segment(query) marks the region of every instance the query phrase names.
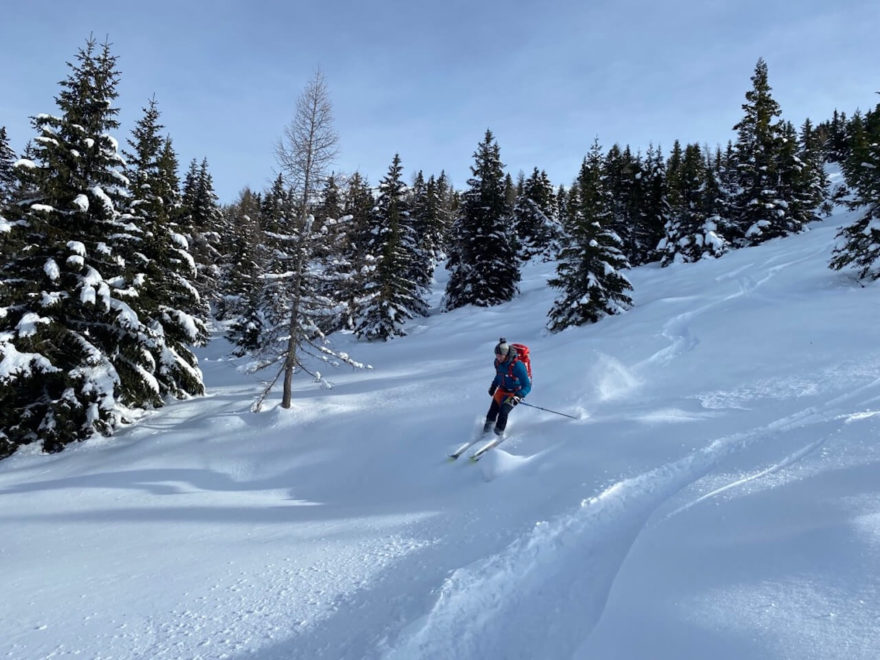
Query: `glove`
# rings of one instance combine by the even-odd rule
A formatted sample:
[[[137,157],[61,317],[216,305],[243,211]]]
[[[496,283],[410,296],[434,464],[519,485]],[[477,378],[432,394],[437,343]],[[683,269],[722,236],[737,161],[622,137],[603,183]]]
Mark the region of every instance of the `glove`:
[[[488,392],[490,396],[493,396],[498,386],[493,383],[489,388]]]
[[[522,397],[515,395],[511,395],[505,399],[504,403],[510,406],[511,408],[514,407],[522,401]]]

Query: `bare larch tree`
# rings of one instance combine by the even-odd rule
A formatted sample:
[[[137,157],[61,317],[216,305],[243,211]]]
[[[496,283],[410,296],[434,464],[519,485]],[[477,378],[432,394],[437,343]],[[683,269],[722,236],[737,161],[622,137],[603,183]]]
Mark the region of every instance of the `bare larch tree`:
[[[297,350],[305,340],[301,315],[305,292],[304,272],[311,253],[309,248],[313,226],[310,208],[326,178],[329,166],[335,157],[338,138],[333,126],[332,108],[323,75],[317,71],[297,101],[295,117],[285,128],[276,150],[277,158],[286,182],[297,199],[295,245],[293,250],[294,258],[289,291],[290,301],[289,333],[282,371],[284,375],[282,408],[291,408],[293,372],[299,364]]]

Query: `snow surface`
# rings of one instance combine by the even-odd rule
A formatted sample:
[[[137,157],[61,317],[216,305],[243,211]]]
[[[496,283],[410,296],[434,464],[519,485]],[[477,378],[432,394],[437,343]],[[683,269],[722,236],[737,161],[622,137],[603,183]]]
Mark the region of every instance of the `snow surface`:
[[[880,285],[857,286],[850,274],[826,268],[836,227],[857,217],[841,213],[800,235],[695,263],[631,270],[635,307],[624,315],[551,336],[543,329],[555,292],[544,285],[552,265],[528,264],[520,297],[499,307],[462,309],[410,323],[408,337],[369,345],[338,336],[334,345],[375,369],[329,373],[336,386],[327,391],[298,376],[293,409],[280,410],[278,393],[262,414],[248,412],[261,384],[240,370],[219,338],[199,353],[210,395],[171,403],[110,439],[91,441],[50,457],[29,448],[0,463],[0,658],[345,658],[549,658],[876,659],[880,643]],[[477,463],[445,456],[475,433],[489,404],[493,346],[499,336],[531,345],[535,384],[526,402],[578,416],[576,421],[521,405],[511,415],[509,439]],[[441,269],[432,303],[437,308],[445,280]]]

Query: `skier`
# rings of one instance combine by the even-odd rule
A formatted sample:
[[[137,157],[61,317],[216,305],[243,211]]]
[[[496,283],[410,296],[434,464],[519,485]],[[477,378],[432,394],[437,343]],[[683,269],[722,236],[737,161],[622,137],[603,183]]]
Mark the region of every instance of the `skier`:
[[[493,398],[487,414],[483,430],[484,435],[494,428],[494,432],[499,440],[503,437],[507,422],[508,416],[514,407],[530,392],[531,384],[526,364],[518,359],[517,350],[502,337],[495,347],[495,366],[496,374],[489,388],[489,393]]]

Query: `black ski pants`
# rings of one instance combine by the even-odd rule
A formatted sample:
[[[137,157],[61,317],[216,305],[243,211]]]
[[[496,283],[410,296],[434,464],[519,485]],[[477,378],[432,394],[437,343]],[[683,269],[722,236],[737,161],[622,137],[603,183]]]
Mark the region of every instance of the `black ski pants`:
[[[514,406],[508,403],[500,404],[498,399],[502,400],[512,393],[504,392],[502,396],[494,396],[486,417],[486,423],[484,428],[487,432],[490,426],[494,421],[494,432],[499,435],[503,434],[507,424],[509,414]]]

